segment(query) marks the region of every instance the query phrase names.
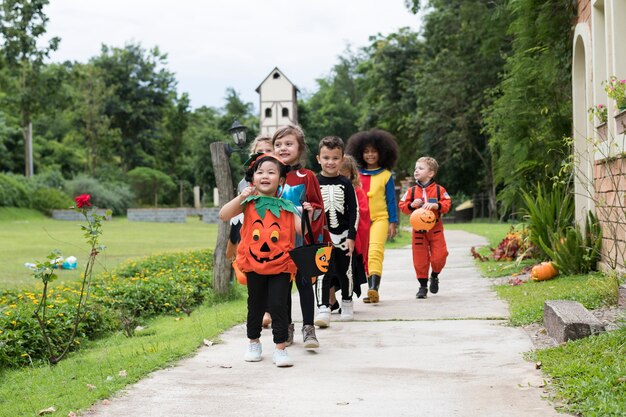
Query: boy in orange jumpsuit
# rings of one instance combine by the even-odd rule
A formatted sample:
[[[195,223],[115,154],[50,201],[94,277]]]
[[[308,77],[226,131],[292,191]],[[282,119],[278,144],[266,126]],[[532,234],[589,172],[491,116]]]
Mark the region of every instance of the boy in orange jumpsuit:
[[[448,253],[443,230],[441,216],[449,211],[451,206],[451,199],[443,187],[435,183],[434,179],[439,167],[437,161],[430,157],[422,157],[417,160],[414,175],[417,185],[408,189],[401,199],[399,206],[402,212],[409,215],[416,209],[421,207],[432,211],[436,214],[437,220],[434,227],[428,231],[413,231],[412,243],[414,268],[420,287],[416,295],[417,300],[427,298],[428,288],[428,278],[429,268],[433,269],[430,275],[430,292],[436,294],[439,289],[439,281],[438,276],[445,265]]]

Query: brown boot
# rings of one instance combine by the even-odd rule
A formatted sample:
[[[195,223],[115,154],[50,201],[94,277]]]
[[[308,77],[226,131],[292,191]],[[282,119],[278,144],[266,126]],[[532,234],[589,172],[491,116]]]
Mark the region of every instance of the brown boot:
[[[368,279],[368,287],[369,287],[367,295],[367,302],[364,298],[364,302],[373,303],[379,303],[379,295],[378,291],[380,283],[381,276],[373,274]]]

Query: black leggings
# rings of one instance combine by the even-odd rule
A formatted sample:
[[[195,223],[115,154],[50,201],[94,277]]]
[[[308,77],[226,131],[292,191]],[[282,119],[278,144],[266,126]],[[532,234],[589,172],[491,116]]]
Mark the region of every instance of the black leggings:
[[[298,272],[295,277],[296,285],[299,293],[301,310],[303,319],[303,325],[313,325],[314,319],[314,312],[315,298],[311,279],[303,278]],[[289,323],[293,323],[291,314],[292,306],[292,300],[289,296]],[[272,319],[273,321],[273,314]]]
[[[268,306],[272,319],[272,330],[274,343],[284,343],[287,339],[288,331],[288,327],[290,320],[291,295],[290,274],[286,273],[282,273],[277,275],[263,275],[248,271],[247,276],[248,302],[247,329],[247,337],[250,339],[258,339],[261,334],[263,316]]]

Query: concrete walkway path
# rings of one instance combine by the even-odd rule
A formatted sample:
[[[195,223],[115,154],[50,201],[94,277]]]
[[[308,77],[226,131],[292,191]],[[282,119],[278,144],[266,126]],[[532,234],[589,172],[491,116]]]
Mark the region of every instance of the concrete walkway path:
[[[343,323],[334,314],[330,328],[316,330],[322,347],[316,351],[304,350],[298,322],[294,346],[287,349],[296,362],[293,368],[276,368],[272,363],[271,331],[263,331],[264,354],[260,363],[247,363],[242,360],[246,344],[245,325],[236,326],[222,335],[222,343],[199,349],[196,356],[182,361],[175,367],[155,372],[107,404],[94,406],[86,415],[103,417],[138,416],[405,416],[445,417],[560,416],[542,396],[542,377],[533,364],[523,360],[522,353],[532,349],[532,344],[523,330],[506,326],[507,305],[498,299],[490,288],[490,282],[480,276],[469,253],[470,246],[486,244],[483,238],[462,231],[446,231],[450,255],[440,281],[440,292],[423,300],[414,299],[418,286],[414,274],[410,249],[386,250],[383,277],[380,293],[381,303],[374,305],[367,305],[355,299],[355,321]],[[298,301],[294,299],[294,319],[301,319],[295,313]]]

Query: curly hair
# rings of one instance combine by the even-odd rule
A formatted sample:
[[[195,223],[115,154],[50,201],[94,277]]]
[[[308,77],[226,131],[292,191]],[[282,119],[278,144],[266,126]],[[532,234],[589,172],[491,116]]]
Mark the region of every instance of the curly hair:
[[[368,167],[363,158],[363,154],[366,148],[370,146],[377,150],[379,157],[378,163],[381,167],[389,170],[393,169],[398,159],[399,152],[399,148],[395,138],[390,132],[375,128],[367,131],[357,132],[349,138],[346,148],[346,154],[353,156],[361,168]]]

